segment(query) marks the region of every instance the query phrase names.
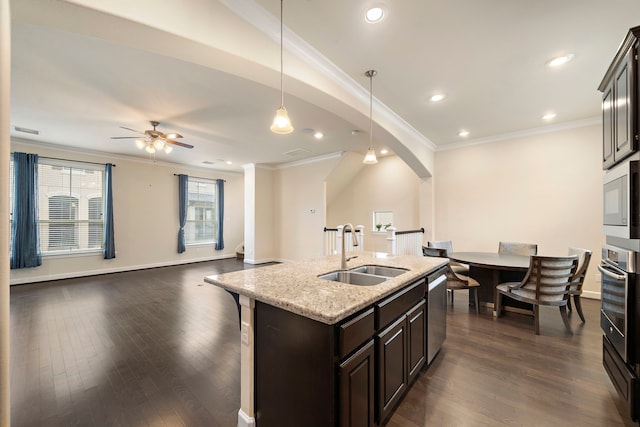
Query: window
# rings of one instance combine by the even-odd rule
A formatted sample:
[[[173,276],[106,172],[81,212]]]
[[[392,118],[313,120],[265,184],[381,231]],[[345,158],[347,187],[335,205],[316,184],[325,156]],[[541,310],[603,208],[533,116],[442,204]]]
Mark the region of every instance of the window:
[[[187,207],[187,220],[185,228],[185,244],[214,243],[217,232],[216,197],[216,189],[215,182],[189,177],[188,184]]]
[[[100,195],[96,197],[92,197],[88,199],[88,243],[88,248],[102,248],[103,242],[104,227],[103,226],[103,208],[104,210],[103,199]]]
[[[78,224],[76,221],[78,218],[78,198],[72,196],[60,195],[55,195],[48,198],[48,221],[40,217],[41,241],[44,241],[42,234],[45,229],[45,224],[48,224],[47,231],[47,239],[49,251],[78,249]],[[45,248],[40,248],[45,252]]]
[[[393,225],[393,215],[392,211],[373,211],[373,231],[380,232],[385,232],[387,228]]]
[[[38,164],[38,198],[40,247],[43,256],[57,254],[103,250],[103,185],[104,171],[99,165],[87,164],[40,158]],[[13,214],[13,185],[10,185],[10,209]],[[11,184],[13,180],[13,160],[10,164]]]

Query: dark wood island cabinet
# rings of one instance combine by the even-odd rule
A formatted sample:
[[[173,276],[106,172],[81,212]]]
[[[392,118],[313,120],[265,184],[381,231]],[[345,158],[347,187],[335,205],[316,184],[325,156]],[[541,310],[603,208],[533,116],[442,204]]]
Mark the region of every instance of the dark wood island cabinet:
[[[336,325],[328,325],[258,301],[255,307],[255,389],[256,425],[261,427],[278,426],[315,426],[368,427],[382,425],[402,398],[426,361],[426,341],[428,330],[426,320],[426,290],[427,278],[423,277],[412,282],[402,289],[353,315]]]
[[[444,270],[448,260],[414,255],[394,255],[371,252],[360,252],[357,259],[348,264],[348,270],[368,271],[375,284],[351,284],[339,281],[334,273],[341,262],[339,255],[205,277],[205,281],[239,294],[241,357],[241,405],[238,415],[238,427],[313,427],[370,427],[384,424],[427,362],[427,353],[435,355],[444,337],[444,318],[440,319],[433,335],[437,340],[429,340],[429,285],[441,287],[445,281]]]

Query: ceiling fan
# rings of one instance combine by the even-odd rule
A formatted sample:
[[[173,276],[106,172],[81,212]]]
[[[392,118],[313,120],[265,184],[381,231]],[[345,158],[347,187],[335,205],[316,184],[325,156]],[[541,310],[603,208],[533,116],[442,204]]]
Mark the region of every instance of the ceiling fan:
[[[145,136],[145,138],[141,138],[136,136],[130,137],[111,137],[111,139],[135,139],[136,146],[140,149],[145,149],[148,153],[153,154],[157,150],[162,150],[167,154],[171,152],[173,148],[172,145],[178,146],[190,149],[194,146],[189,144],[173,140],[177,138],[182,138],[182,134],[174,133],[165,134],[155,129],[160,123],[156,121],[151,121],[150,124],[152,125],[153,129],[142,132],[123,126],[121,128],[135,132]]]

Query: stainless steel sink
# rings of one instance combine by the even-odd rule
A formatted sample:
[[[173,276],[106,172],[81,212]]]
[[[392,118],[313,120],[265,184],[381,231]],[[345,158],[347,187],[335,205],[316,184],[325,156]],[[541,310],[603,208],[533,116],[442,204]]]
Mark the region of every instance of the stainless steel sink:
[[[395,277],[408,271],[407,269],[399,268],[395,267],[391,267],[372,265],[366,265],[364,266],[358,267],[349,271],[353,272],[362,273],[372,275],[388,277]]]
[[[352,271],[338,271],[318,276],[321,279],[356,285],[365,286],[377,285],[387,280],[387,277],[379,276]]]

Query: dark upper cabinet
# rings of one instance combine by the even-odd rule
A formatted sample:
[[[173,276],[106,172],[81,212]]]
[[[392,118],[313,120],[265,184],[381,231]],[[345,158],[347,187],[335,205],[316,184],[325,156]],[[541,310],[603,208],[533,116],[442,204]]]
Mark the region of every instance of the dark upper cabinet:
[[[598,89],[603,93],[602,104],[603,140],[603,168],[607,170],[636,151],[638,146],[638,125],[640,117],[640,108],[638,108],[640,96],[638,81],[638,47],[640,35],[640,26],[631,29],[618,51]]]

